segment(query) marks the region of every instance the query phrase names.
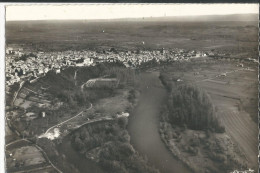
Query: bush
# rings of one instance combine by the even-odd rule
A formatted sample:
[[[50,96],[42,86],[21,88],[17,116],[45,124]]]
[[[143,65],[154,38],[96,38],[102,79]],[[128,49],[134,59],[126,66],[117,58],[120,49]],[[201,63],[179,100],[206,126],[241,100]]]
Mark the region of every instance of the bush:
[[[189,146],[188,148],[188,152],[189,152],[194,155],[197,155],[198,151],[199,150],[195,147]]]
[[[133,89],[129,91],[128,99],[130,103],[134,103],[135,97],[136,99],[136,94],[134,89]]]
[[[221,154],[218,154],[214,152],[212,153],[211,153],[210,157],[213,161],[222,162],[222,163],[226,161],[226,159],[225,155]]]

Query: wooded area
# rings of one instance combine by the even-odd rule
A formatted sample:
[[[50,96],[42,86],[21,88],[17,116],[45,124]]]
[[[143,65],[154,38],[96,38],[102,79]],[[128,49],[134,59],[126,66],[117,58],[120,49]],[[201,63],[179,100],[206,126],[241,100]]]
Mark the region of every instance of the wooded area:
[[[140,155],[138,153],[133,147],[130,143],[130,137],[126,129],[127,122],[128,122],[126,117],[122,117],[114,121],[97,123],[88,125],[82,128],[77,132],[74,135],[73,145],[77,151],[87,157],[91,153],[96,158],[103,169],[108,173],[158,173],[158,171],[150,165],[148,165],[148,161]]]
[[[219,121],[216,116],[214,108],[208,94],[204,92],[199,88],[197,86],[183,83],[182,85],[178,85],[177,83],[173,83],[169,82],[164,74],[161,74],[160,77],[161,80],[168,90],[169,94],[167,104],[167,106],[164,111],[168,112],[167,117],[168,121],[173,125],[186,126],[191,129],[196,130],[209,130],[222,133],[225,131],[225,127],[221,126]]]

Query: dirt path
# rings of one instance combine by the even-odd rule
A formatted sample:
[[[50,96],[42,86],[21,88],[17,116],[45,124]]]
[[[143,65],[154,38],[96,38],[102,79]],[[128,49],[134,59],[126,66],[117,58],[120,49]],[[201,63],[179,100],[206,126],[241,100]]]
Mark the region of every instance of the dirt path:
[[[158,131],[159,127],[159,116],[161,103],[166,99],[167,93],[163,86],[162,86],[158,77],[159,74],[154,72],[155,73],[144,73],[140,75],[138,80],[142,82],[140,84],[141,94],[139,99],[139,103],[130,117],[129,120],[128,130],[130,134],[131,138],[131,142],[136,150],[143,155],[147,156],[148,160],[152,164],[163,173],[185,173],[189,172],[187,168],[179,161],[175,158],[167,148],[161,139]]]
[[[88,110],[92,109],[93,106],[92,103],[91,103],[89,108],[85,110],[80,112],[76,115],[68,119],[61,122],[60,123],[53,126],[48,129],[47,129],[45,133],[39,136],[39,138],[46,137],[48,137],[46,138],[53,136],[51,135],[55,134],[54,129],[61,126],[66,123],[78,117],[79,117],[80,114],[81,116],[84,111],[88,111]]]

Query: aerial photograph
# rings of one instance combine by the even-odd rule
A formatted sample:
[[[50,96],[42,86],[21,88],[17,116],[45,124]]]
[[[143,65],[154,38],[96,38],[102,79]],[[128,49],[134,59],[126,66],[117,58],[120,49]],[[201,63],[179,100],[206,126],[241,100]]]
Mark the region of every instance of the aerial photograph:
[[[26,5],[6,5],[5,38],[5,153],[5,172],[10,173],[258,173],[258,161],[258,44],[259,4],[110,4],[92,4],[46,5],[42,4]]]

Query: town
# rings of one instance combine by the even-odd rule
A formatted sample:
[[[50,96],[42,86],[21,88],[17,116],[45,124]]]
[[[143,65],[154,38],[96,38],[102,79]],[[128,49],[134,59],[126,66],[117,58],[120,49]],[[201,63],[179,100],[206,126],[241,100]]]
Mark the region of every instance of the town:
[[[106,62],[112,62],[121,61],[127,67],[135,68],[141,65],[142,63],[150,61],[154,59],[157,62],[186,61],[195,58],[207,56],[211,56],[215,55],[211,52],[196,51],[194,50],[189,51],[181,49],[166,50],[163,48],[159,50],[150,51],[146,50],[142,51],[141,50],[131,51],[119,52],[113,48],[108,50],[98,51],[87,50],[79,51],[49,52],[34,52],[24,51],[23,48],[18,47],[14,47],[8,46],[6,49],[6,85],[9,86],[16,82],[20,83],[23,81],[28,80],[32,82],[36,81],[40,77],[45,75],[48,71],[53,70],[57,73],[59,73],[67,67],[72,66],[80,67],[85,66],[93,66],[99,63]]]
[[[176,48],[172,50],[165,50],[163,47],[159,50],[155,50],[151,51],[147,50],[142,51],[142,50],[118,52],[114,47],[108,50],[98,51],[89,50],[77,51],[72,51],[72,50],[61,52],[37,52],[25,51],[20,47],[14,46],[8,46],[6,49],[6,85],[8,86],[12,85],[16,82],[21,83],[22,81],[29,80],[30,82],[34,82],[40,77],[45,75],[48,71],[53,70],[57,73],[59,73],[67,67],[72,66],[80,67],[85,66],[93,66],[99,63],[106,62],[114,62],[119,61],[123,63],[126,67],[135,68],[139,66],[143,63],[150,61],[154,59],[157,63],[164,62],[183,61],[187,61],[192,59],[206,56],[216,58],[230,58],[230,55],[225,53],[213,53],[213,51],[203,51],[189,50],[191,51]],[[253,62],[258,63],[257,59],[249,58],[243,58],[244,60]]]

